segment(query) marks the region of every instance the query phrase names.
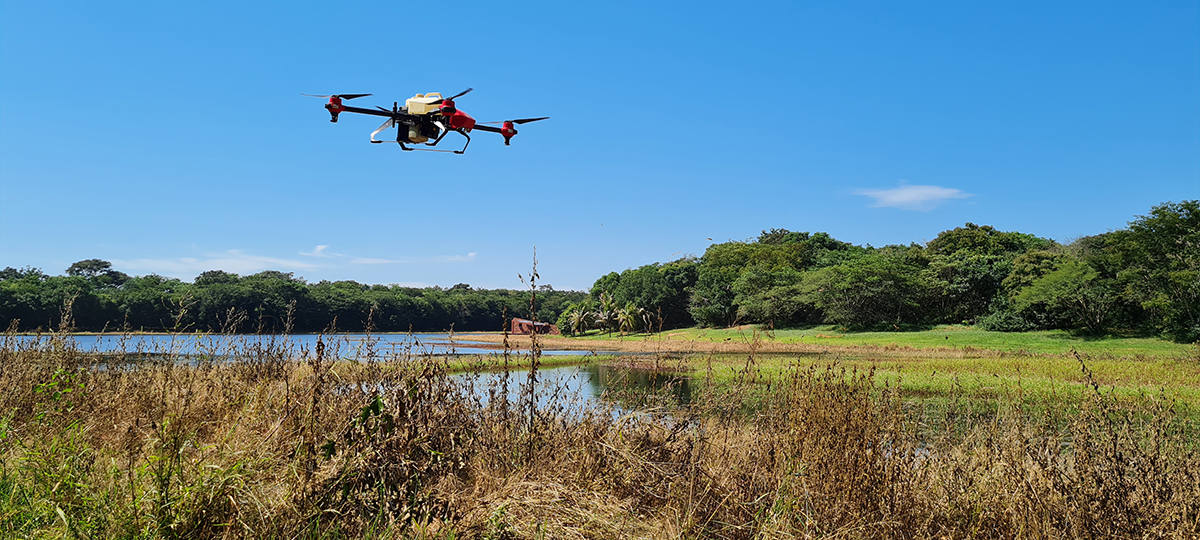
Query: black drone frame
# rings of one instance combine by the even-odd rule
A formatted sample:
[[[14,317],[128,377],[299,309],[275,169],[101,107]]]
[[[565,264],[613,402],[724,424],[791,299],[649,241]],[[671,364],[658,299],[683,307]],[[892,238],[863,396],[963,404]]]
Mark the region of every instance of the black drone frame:
[[[464,130],[460,129],[449,128],[439,119],[430,115],[422,115],[410,114],[395,102],[391,111],[380,107],[370,109],[343,105],[340,112],[347,112],[386,117],[387,119],[381,126],[371,133],[370,142],[375,143],[392,142],[376,139],[377,135],[384,130],[393,127],[397,128],[396,142],[402,150],[407,151],[417,150],[451,152],[462,155],[470,144],[470,137]],[[433,141],[424,143],[427,146],[436,146],[450,132],[457,132],[466,139],[463,149],[451,151],[437,149],[411,148],[405,144],[406,135],[409,128],[415,126],[419,129],[424,121],[430,123],[438,128],[439,134]]]

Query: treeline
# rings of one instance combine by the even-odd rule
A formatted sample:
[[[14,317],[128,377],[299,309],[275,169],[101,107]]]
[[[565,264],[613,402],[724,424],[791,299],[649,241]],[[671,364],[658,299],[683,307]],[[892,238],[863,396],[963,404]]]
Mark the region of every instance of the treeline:
[[[1130,222],[1128,228],[1079,239],[1066,245],[1028,234],[969,224],[941,233],[926,245],[858,246],[836,240],[828,235],[773,229],[748,242],[712,244],[702,256],[609,273],[595,282],[589,298],[566,307],[558,323],[566,331],[597,327],[612,329],[612,305],[654,315],[643,327],[726,326],[742,323],[761,323],[784,327],[831,323],[851,329],[900,329],[947,323],[975,324],[993,330],[1067,329],[1092,334],[1116,333],[1164,336],[1182,342],[1200,341],[1200,201],[1161,204]],[[590,323],[572,325],[582,317]]]
[[[64,308],[69,306],[73,329],[89,331],[157,331],[276,332],[365,331],[369,324],[374,331],[498,331],[505,327],[506,318],[530,316],[530,291],[474,289],[463,283],[447,289],[370,285],[349,281],[307,283],[289,273],[270,271],[244,276],[221,271],[205,271],[191,283],[155,275],[131,276],[115,270],[106,261],[92,259],[76,262],[61,276],[52,276],[32,268],[0,270],[0,324],[23,331],[58,328],[63,322]],[[555,320],[565,305],[583,299],[585,292],[537,290],[536,301],[538,320]]]

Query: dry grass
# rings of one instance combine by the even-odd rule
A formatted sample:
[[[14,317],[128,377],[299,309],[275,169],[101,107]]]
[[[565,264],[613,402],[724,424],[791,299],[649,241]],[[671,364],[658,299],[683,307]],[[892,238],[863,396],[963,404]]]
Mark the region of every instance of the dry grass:
[[[908,407],[897,385],[879,385],[873,372],[798,365],[764,382],[751,354],[735,381],[659,415],[623,412],[599,403],[579,409],[563,394],[532,406],[526,371],[481,387],[473,376],[451,376],[445,359],[405,355],[345,357],[334,350],[291,350],[285,345],[226,349],[220,361],[163,355],[145,359],[110,357],[102,367],[60,335],[20,342],[8,335],[0,352],[0,535],[22,537],[97,537],[680,538],[909,537],[1193,537],[1200,534],[1200,466],[1195,429],[1162,398],[1134,405],[1116,402],[1095,385],[1065,412],[1024,410],[1019,401],[996,403],[993,415],[940,416],[937,425]],[[526,387],[520,398],[510,399],[509,387]]]

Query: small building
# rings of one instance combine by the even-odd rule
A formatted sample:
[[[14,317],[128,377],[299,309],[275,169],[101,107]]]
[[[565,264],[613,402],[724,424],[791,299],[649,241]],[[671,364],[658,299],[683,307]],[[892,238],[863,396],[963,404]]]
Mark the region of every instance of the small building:
[[[511,322],[510,334],[526,335],[535,333],[540,334],[560,334],[559,328],[556,325],[544,322],[535,322],[529,319],[513,318]]]

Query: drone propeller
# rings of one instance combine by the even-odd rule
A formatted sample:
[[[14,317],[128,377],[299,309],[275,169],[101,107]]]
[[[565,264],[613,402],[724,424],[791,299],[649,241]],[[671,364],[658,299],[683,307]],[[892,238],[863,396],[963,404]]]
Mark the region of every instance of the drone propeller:
[[[547,116],[547,117],[526,118],[513,120],[504,121],[488,122],[479,122],[482,124],[502,124],[506,122],[511,122],[514,124],[521,124],[543,120],[551,118]]]
[[[366,94],[340,94],[324,95],[302,94],[301,95],[313,97],[326,98],[336,97],[337,98],[346,100],[373,95],[368,93]]]
[[[473,90],[473,88],[469,88],[455,95],[448,98],[439,99],[430,103],[436,105],[441,103],[444,101],[452,101],[460,97],[465,95]]]

